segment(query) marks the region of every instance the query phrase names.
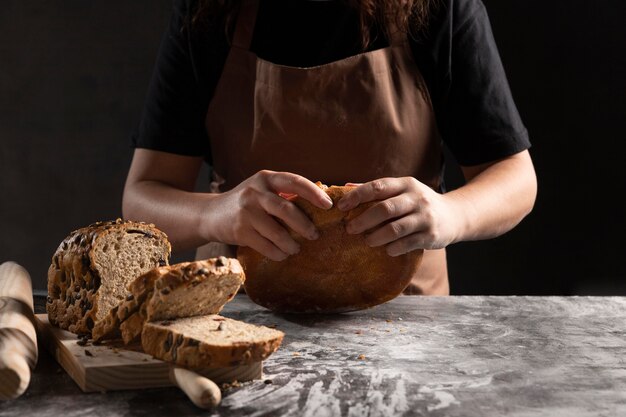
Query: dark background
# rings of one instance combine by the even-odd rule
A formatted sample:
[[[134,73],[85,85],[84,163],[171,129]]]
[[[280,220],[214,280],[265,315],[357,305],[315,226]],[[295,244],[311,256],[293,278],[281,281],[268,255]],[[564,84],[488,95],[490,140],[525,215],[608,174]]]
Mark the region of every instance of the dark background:
[[[487,241],[459,243],[448,248],[452,294],[626,295],[626,268],[625,255],[626,205],[620,195],[626,190],[624,167],[626,147],[626,3],[622,0],[484,0],[516,102],[532,138],[532,154],[538,175],[539,193],[534,211],[517,228],[502,237]],[[28,268],[37,289],[45,289],[46,271],[56,246],[70,231],[93,222],[121,216],[121,194],[130,159],[129,134],[138,120],[160,39],[169,17],[172,0],[133,0],[38,2],[23,0],[4,0],[0,7],[0,263],[11,259]],[[450,166],[449,183],[458,185],[458,170]],[[191,254],[178,254],[174,260],[182,260]]]

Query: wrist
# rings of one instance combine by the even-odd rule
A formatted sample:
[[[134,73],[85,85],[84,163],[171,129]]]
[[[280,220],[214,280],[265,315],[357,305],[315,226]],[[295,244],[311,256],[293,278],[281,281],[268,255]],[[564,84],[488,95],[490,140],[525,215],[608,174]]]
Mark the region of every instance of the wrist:
[[[447,202],[449,213],[449,219],[451,223],[451,231],[450,229],[451,239],[450,244],[468,240],[472,240],[471,237],[472,233],[471,228],[473,223],[475,208],[462,192],[457,190],[444,195],[444,197]]]
[[[197,238],[205,243],[212,242],[222,242],[223,238],[220,234],[218,226],[221,223],[218,218],[220,202],[223,197],[223,194],[213,193],[204,193],[200,195],[200,200],[195,215],[195,219]]]

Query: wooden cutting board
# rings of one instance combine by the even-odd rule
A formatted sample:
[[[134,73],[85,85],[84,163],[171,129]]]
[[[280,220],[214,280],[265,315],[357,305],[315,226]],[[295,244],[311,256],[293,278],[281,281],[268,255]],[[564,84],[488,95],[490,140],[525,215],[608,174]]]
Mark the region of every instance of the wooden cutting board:
[[[170,364],[156,359],[142,351],[140,345],[125,346],[120,342],[112,342],[94,345],[90,342],[84,346],[78,344],[79,339],[76,335],[51,325],[46,314],[36,314],[35,319],[40,344],[45,347],[84,392],[98,392],[113,390],[135,389],[172,386],[176,385],[170,380]],[[213,368],[195,372],[210,379],[217,384],[248,381],[262,377],[262,361],[248,365],[223,368]]]

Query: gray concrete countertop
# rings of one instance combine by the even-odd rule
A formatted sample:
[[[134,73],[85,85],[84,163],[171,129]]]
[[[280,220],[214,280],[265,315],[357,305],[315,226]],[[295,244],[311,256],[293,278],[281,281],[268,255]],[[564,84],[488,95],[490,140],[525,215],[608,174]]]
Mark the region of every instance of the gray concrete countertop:
[[[245,295],[238,295],[223,311],[223,315],[257,324],[274,325],[287,334],[281,348],[265,362],[264,379],[226,390],[221,405],[213,412],[199,410],[176,388],[152,389],[91,394],[83,394],[47,353],[43,351],[28,391],[18,399],[0,404],[0,416],[155,416],[159,415],[282,416],[506,416],[626,416],[626,297],[428,297],[402,296],[383,305],[368,310],[340,315],[314,316],[277,315],[251,303]]]

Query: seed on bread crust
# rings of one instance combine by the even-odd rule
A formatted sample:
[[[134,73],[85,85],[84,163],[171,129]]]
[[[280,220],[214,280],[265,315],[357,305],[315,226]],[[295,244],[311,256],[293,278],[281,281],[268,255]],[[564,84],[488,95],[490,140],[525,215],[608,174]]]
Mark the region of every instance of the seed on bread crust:
[[[163,346],[163,350],[167,352],[168,351],[170,350],[173,342],[173,337],[172,333],[170,333],[168,334]]]

